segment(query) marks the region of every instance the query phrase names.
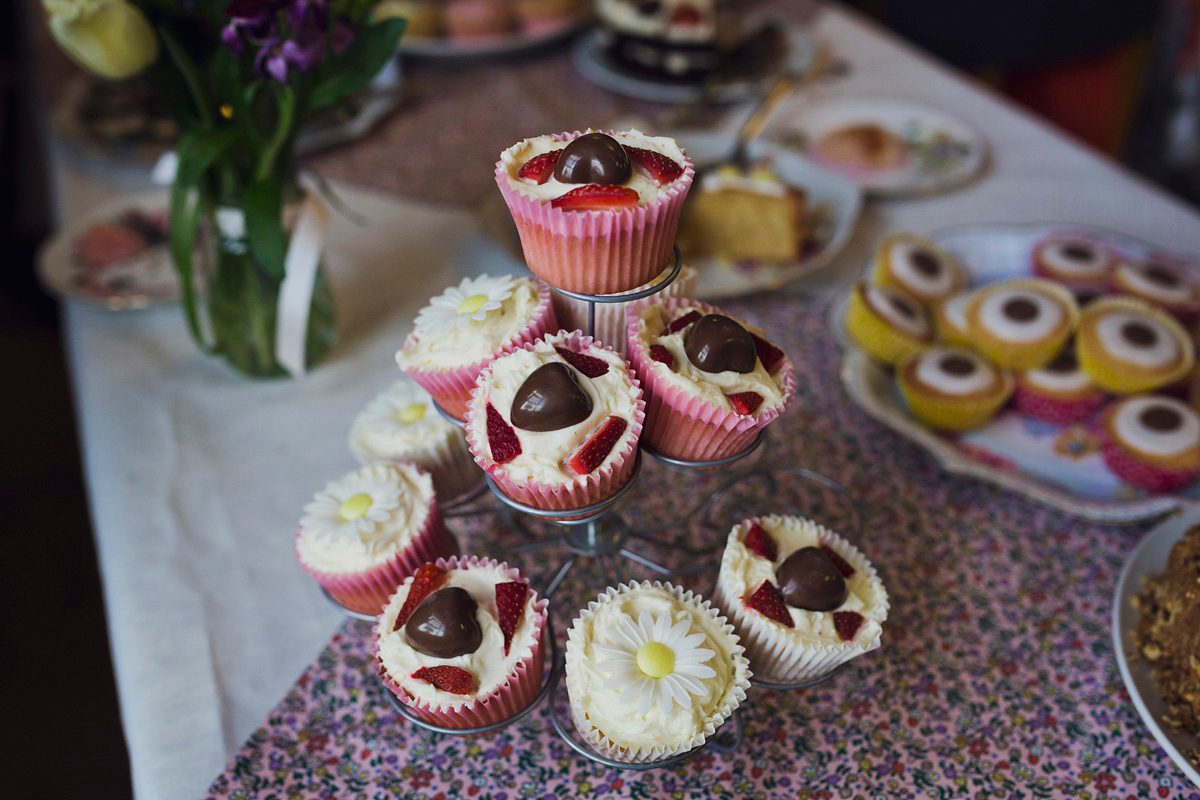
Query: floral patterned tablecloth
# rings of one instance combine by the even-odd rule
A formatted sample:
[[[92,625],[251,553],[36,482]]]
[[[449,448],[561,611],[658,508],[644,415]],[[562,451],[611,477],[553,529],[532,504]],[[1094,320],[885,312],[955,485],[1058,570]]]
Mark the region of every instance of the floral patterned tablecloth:
[[[552,798],[572,795],[619,798],[669,797],[844,798],[987,797],[1200,798],[1200,794],[1146,730],[1121,682],[1109,634],[1111,603],[1121,564],[1147,527],[1108,527],[1071,519],[983,483],[943,474],[926,454],[872,421],[845,399],[837,379],[838,347],[826,331],[823,306],[779,293],[727,302],[725,309],[764,328],[791,354],[800,377],[799,398],[754,458],[753,467],[804,466],[841,483],[863,520],[853,539],[874,559],[893,601],[882,646],[820,686],[790,693],[752,689],[740,712],[744,741],[731,755],[708,750],[677,766],[640,772],[605,768],[575,754],[554,734],[545,705],[500,733],[468,738],[428,733],[397,717],[373,674],[369,623],[348,620],[210,787],[211,798]],[[724,537],[686,515],[735,473],[679,473],[647,460],[630,499],[617,513],[640,530],[659,530],[664,541],[684,536],[694,544],[713,544]],[[853,511],[836,494],[784,478],[776,489],[738,482],[712,514],[715,520],[787,500],[837,527],[849,527]],[[485,514],[450,519],[465,551],[507,557],[543,586],[562,559],[561,547],[518,556],[509,549],[521,541],[497,515]],[[577,610],[604,587],[595,562],[580,562],[554,594],[552,607],[560,638]],[[629,547],[673,566],[696,562],[685,553],[631,539]],[[699,590],[710,584],[720,549],[710,556],[713,570],[691,581]],[[629,561],[617,565],[620,576],[651,577]]]

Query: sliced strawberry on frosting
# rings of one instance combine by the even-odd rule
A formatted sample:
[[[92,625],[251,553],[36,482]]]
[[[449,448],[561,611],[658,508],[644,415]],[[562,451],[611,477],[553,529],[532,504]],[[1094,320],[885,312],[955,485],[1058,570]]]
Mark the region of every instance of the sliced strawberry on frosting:
[[[778,555],[777,543],[757,522],[753,522],[743,538],[743,543],[746,548],[757,555],[770,561],[774,562]]]
[[[684,168],[672,159],[661,153],[648,149],[626,146],[625,150],[636,167],[647,175],[660,186],[673,182],[684,172]]]
[[[431,684],[438,690],[461,695],[470,694],[474,689],[475,680],[473,675],[465,669],[448,665],[423,666],[411,674],[414,679],[424,681]]]
[[[570,350],[561,346],[556,346],[555,351],[568,363],[588,378],[595,378],[607,373],[610,365],[604,360],[582,353]]]
[[[682,4],[673,10],[669,19],[670,23],[676,25],[685,25],[689,26],[701,24],[704,20],[704,16],[700,9],[695,6],[687,4]]]
[[[668,349],[664,345],[658,344],[652,344],[649,349],[650,358],[655,361],[665,364],[672,369],[674,365],[674,358]]]
[[[844,641],[849,641],[853,639],[865,621],[865,618],[857,612],[851,611],[835,611],[833,614],[834,625],[840,639]]]
[[[518,179],[538,185],[543,184],[550,178],[554,171],[562,151],[557,149],[537,155],[523,164],[517,174]]]
[[[753,415],[763,402],[763,397],[757,393],[752,391],[731,394],[726,396],[735,412],[743,416]]]
[[[522,454],[522,448],[513,428],[504,419],[490,402],[486,407],[486,429],[489,446],[493,461],[497,464],[504,464]]]
[[[768,580],[764,580],[755,592],[745,599],[745,605],[772,620],[789,628],[795,627],[782,595],[778,588]]]
[[[583,443],[568,459],[567,464],[576,474],[586,475],[598,468],[606,459],[614,446],[624,433],[628,424],[626,420],[620,417],[610,416],[595,434]]]
[[[827,545],[821,543],[820,548],[829,558],[844,578],[849,578],[855,574],[855,569],[839,554],[834,549]]]
[[[399,630],[406,623],[413,612],[428,595],[438,588],[446,574],[444,570],[433,564],[423,564],[415,572],[408,593],[397,617],[393,630]]]
[[[529,590],[526,581],[514,581],[497,584],[495,588],[495,595],[498,623],[504,638],[504,655],[508,655],[514,633],[520,622]]]
[[[784,360],[785,356],[784,352],[779,348],[768,342],[755,334],[750,333],[755,345],[756,353],[764,368],[769,373],[773,373],[776,367]]]
[[[636,190],[620,186],[601,184],[586,184],[551,200],[552,207],[568,211],[607,210],[616,210],[637,207],[639,198]]]
[[[680,317],[672,321],[667,327],[667,334],[671,334],[675,333],[691,324],[697,320],[702,316],[700,312],[696,310],[691,310]]]

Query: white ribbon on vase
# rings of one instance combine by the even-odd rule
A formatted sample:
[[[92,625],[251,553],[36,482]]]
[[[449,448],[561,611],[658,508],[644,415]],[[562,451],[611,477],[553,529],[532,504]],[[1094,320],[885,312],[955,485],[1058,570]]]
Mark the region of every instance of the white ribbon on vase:
[[[292,230],[284,262],[285,273],[278,297],[275,352],[277,360],[294,376],[306,374],[306,333],[316,277],[324,247],[329,221],[329,213],[322,201],[312,176],[302,172],[299,183],[305,192],[298,217]]]

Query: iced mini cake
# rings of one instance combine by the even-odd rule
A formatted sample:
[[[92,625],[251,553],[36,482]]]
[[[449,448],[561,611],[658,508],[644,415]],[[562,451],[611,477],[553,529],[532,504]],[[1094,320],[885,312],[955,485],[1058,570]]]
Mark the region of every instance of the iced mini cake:
[[[395,356],[399,367],[425,389],[445,412],[458,419],[462,418],[476,379],[484,367],[500,354],[520,347],[546,333],[557,329],[549,288],[542,282],[524,277],[484,275],[476,278],[467,278],[436,296],[418,313],[413,330]]]
[[[598,21],[597,38],[605,56],[620,68],[652,78],[680,81],[697,81],[719,68],[721,55],[718,46],[718,19],[714,0],[595,0],[595,9]]]
[[[528,268],[552,286],[579,293],[610,294],[627,291],[650,281],[671,263],[681,210],[694,176],[693,164],[672,138],[649,136],[636,130],[616,132],[576,132],[532,137],[505,149],[496,165],[495,178],[515,222]]]
[[[378,614],[398,585],[422,563],[457,553],[457,543],[446,528],[436,501],[431,477],[414,463],[362,467],[329,484],[305,507],[294,542],[296,556],[301,567],[341,606],[357,613]]]
[[[1194,364],[1194,352],[1191,338],[1183,327],[1170,315],[1139,300],[1123,296],[1098,298],[1083,309],[1076,339],[1076,353],[1082,369],[1097,385],[1113,393],[1130,393],[1150,391],[1176,383],[1188,374]]]
[[[647,298],[627,310],[629,359],[646,395],[646,423],[643,442],[665,456],[689,461],[702,462],[718,460],[747,450],[765,427],[785,410],[795,396],[796,381],[792,364],[783,351],[767,340],[761,330],[747,326],[711,305],[692,300]]]
[[[1153,492],[1169,492],[1185,487],[1200,477],[1200,417],[1189,405],[1170,397],[1155,395],[1134,395],[1116,402],[1104,412],[1103,425],[1102,452],[1105,462],[1114,475],[1133,486]]]
[[[897,233],[886,237],[877,250],[872,268],[871,281],[878,285],[900,289],[929,307],[937,304],[962,290],[966,284],[966,276],[963,268],[954,255],[936,245],[932,240],[910,233]]]
[[[971,302],[972,292],[968,290],[956,293],[933,305],[932,315],[936,337],[943,344],[958,346],[970,346],[971,340],[970,328],[967,320],[966,311]]]
[[[442,559],[423,565],[397,589],[377,619],[374,642],[376,672],[385,686],[422,719],[444,727],[463,728],[480,727],[508,719],[535,701],[543,679],[543,637],[547,614],[547,601],[538,597],[516,570],[503,563],[474,557]]]
[[[1110,288],[1115,292],[1136,297],[1165,310],[1184,322],[1191,322],[1200,312],[1200,289],[1195,282],[1194,271],[1183,265],[1159,259],[1142,262],[1124,261],[1116,266],[1111,273]]]
[[[1036,244],[1031,256],[1031,271],[1036,275],[1065,285],[1073,290],[1089,293],[1098,291],[1104,288],[1115,262],[1115,256],[1109,248],[1098,242],[1078,236],[1057,235]]]
[[[1016,375],[1016,382],[1012,406],[1025,416],[1059,425],[1079,422],[1087,418],[1104,403],[1108,396],[1105,390],[1094,383],[1079,365],[1073,342],[1068,342],[1056,357],[1044,366],[1020,372]]]
[[[1062,286],[1047,280],[1033,278],[1008,280],[986,285],[976,290],[967,308],[967,318],[973,346],[999,366],[1015,369],[1030,369],[1044,365],[1056,355],[1073,332],[1078,318],[1078,307],[1074,296]]]
[[[910,357],[898,365],[895,374],[897,384],[913,416],[928,426],[941,430],[956,432],[971,430],[986,424],[1001,409],[1013,392],[1013,379],[1009,372],[996,366],[975,352],[964,348],[936,346]]]
[[[901,360],[930,346],[934,340],[934,328],[928,313],[916,299],[902,291],[860,282],[851,289],[844,318],[844,330],[856,344],[873,357],[889,365],[894,365]]]
[[[802,517],[774,515],[740,521],[729,533],[712,602],[729,619],[741,639],[756,678],[770,683],[793,684],[818,679],[852,658],[878,648],[890,605],[886,591],[875,570],[861,551],[821,525]]]
[[[728,622],[700,597],[674,585],[646,581],[610,587],[577,616],[567,633],[565,676],[574,726],[586,742],[601,755],[624,763],[646,763],[695,749],[706,741],[746,697],[751,673],[742,647]]]
[[[632,474],[645,409],[641,387],[622,357],[578,332],[558,332],[495,360],[480,376],[469,406],[465,428],[468,444],[477,464],[487,472],[501,491],[514,500],[539,509],[568,511],[600,502],[620,489]]]

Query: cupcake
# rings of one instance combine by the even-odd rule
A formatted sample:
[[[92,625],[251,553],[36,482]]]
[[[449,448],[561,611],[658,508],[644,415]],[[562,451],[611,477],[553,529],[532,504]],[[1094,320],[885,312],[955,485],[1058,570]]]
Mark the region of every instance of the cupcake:
[[[627,291],[648,282],[670,265],[680,213],[694,174],[692,163],[672,138],[647,136],[636,130],[620,132],[577,132],[529,138],[503,151],[494,174],[517,227],[528,268],[552,286],[579,293],[610,294]]]
[[[751,446],[760,432],[786,409],[796,394],[796,382],[793,366],[782,350],[765,339],[761,331],[747,326],[710,305],[681,298],[651,298],[630,306],[627,312],[629,358],[646,394],[645,443],[664,456],[695,462],[714,461],[741,453]]]
[[[926,348],[933,343],[934,331],[929,315],[916,299],[901,291],[859,282],[851,289],[844,318],[844,328],[854,342],[871,356],[889,365],[893,365],[910,355]]]
[[[1115,393],[1133,393],[1149,391],[1177,382],[1189,374],[1194,361],[1191,338],[1179,323],[1168,314],[1130,297],[1116,296],[1100,298],[1088,304],[1083,310],[1076,339],[1076,351],[1081,368],[1098,386]]]
[[[977,349],[999,366],[1017,369],[1030,369],[1044,365],[1056,355],[1074,330],[1078,316],[1078,308],[1074,296],[1062,286],[1043,279],[1014,279],[991,284],[976,290],[967,308],[967,318],[972,342]]]
[[[472,490],[482,482],[483,476],[469,453],[461,427],[447,422],[436,410],[428,393],[407,378],[395,381],[372,399],[353,421],[349,435],[349,448],[361,465],[414,462],[430,474],[438,501],[446,503]]]
[[[873,567],[859,549],[817,523],[801,517],[772,515],[740,521],[730,532],[722,558],[713,599],[714,606],[728,617],[743,643],[755,677],[768,683],[795,684],[815,680],[855,657],[878,648],[889,608],[888,594]]]
[[[1192,407],[1173,398],[1154,395],[1133,395],[1114,403],[1104,414],[1101,450],[1106,464],[1113,474],[1130,485],[1152,492],[1170,492],[1186,487],[1200,477],[1200,418]]]
[[[528,707],[538,697],[543,677],[543,652],[547,605],[513,567],[501,562],[473,557],[441,559],[421,566],[393,595],[377,619],[374,640],[375,668],[382,683],[417,716],[437,726],[462,729],[480,727],[504,721]]]
[[[1191,270],[1185,265],[1161,259],[1156,259],[1144,262],[1122,262],[1112,270],[1110,286],[1112,291],[1132,296],[1163,309],[1185,323],[1194,320],[1200,312],[1200,289],[1195,282]]]
[[[498,355],[520,347],[557,327],[548,287],[538,280],[509,276],[491,277],[486,275],[476,278],[467,278],[435,297],[419,313],[412,331],[395,357],[400,368],[430,393],[434,401],[449,415],[461,420],[478,374]]]
[[[728,622],[699,596],[670,584],[646,581],[609,587],[576,618],[568,631],[565,661],[566,683],[574,725],[582,737],[598,754],[626,764],[658,761],[700,747],[745,699],[751,674],[742,647]]]
[[[1013,380],[1008,371],[997,367],[973,351],[963,348],[937,346],[909,358],[897,366],[895,376],[899,389],[914,417],[932,428],[954,432],[968,431],[983,426],[1000,410],[1013,392]]]
[[[972,297],[972,291],[961,291],[933,305],[932,310],[932,318],[937,339],[944,344],[969,347],[971,343],[970,328],[967,320],[966,311]]]
[[[898,233],[886,237],[877,250],[872,269],[872,282],[878,285],[899,289],[926,305],[933,305],[961,291],[966,285],[965,271],[955,256],[939,247],[932,240],[910,233]]]
[[[343,608],[363,614],[377,615],[396,588],[423,563],[457,553],[457,543],[444,524],[433,489],[432,478],[415,464],[365,466],[329,484],[306,506],[294,542],[296,556],[301,567]]]
[[[1104,289],[1115,260],[1114,254],[1103,244],[1079,236],[1057,235],[1036,244],[1031,255],[1031,269],[1034,275],[1064,284],[1072,290],[1087,293],[1096,293]]]
[[[1104,389],[1095,384],[1080,367],[1073,342],[1069,342],[1054,359],[1042,367],[1023,371],[1017,374],[1012,406],[1025,416],[1058,425],[1063,425],[1083,421],[1104,403],[1108,396]]]
[[[442,24],[445,35],[452,39],[468,41],[483,41],[501,38],[511,33],[515,25],[514,9],[508,0],[442,0]]]
[[[547,511],[569,511],[598,503],[618,491],[632,475],[645,415],[641,387],[623,358],[580,333],[559,331],[495,360],[480,376],[469,406],[465,428],[468,445],[478,465],[485,470],[503,493],[517,502]]]

